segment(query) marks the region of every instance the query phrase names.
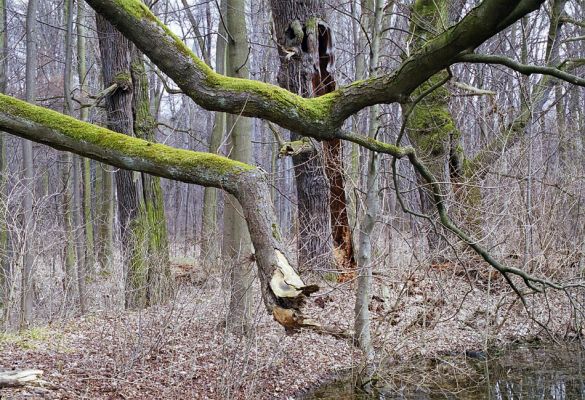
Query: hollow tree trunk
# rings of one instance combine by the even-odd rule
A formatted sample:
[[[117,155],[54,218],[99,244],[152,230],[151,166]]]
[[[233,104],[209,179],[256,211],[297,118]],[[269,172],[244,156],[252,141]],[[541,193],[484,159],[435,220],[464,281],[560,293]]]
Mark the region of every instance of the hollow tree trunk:
[[[341,142],[335,139],[323,143],[323,152],[318,144],[313,144],[312,151],[302,152],[293,156],[297,182],[299,234],[298,240],[299,264],[312,270],[328,270],[335,264],[332,253],[333,247],[337,248],[341,266],[346,269],[355,267],[355,263],[347,213]],[[324,20],[324,10],[321,2],[310,0],[295,2],[284,0],[272,0],[271,4],[281,64],[278,75],[278,81],[281,87],[305,97],[319,96],[335,90],[335,82],[332,75],[333,61],[331,32]],[[301,135],[291,131],[291,141],[301,140]]]

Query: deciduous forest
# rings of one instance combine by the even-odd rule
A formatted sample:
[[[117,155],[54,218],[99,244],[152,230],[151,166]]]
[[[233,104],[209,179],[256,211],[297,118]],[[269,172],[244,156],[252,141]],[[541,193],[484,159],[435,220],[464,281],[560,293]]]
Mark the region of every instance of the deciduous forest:
[[[307,397],[323,384],[341,380],[349,392],[382,398],[411,398],[403,393],[455,395],[474,388],[489,398],[505,398],[489,379],[488,362],[512,346],[578,344],[585,334],[585,6],[584,0],[144,0],[0,0],[0,398],[149,398],[286,399]],[[543,392],[573,397],[564,380],[563,390],[540,383]],[[570,363],[582,358],[580,344]]]

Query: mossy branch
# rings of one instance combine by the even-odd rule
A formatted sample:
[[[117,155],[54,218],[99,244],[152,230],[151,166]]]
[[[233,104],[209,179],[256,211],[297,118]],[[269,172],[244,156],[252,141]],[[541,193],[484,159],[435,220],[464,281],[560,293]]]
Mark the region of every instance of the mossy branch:
[[[237,190],[237,175],[257,169],[255,167],[214,154],[178,149],[117,133],[101,127],[77,120],[54,111],[40,107],[0,94],[0,129],[15,135],[60,149],[69,151],[125,169],[141,171],[158,176],[190,183],[221,188],[233,193]]]
[[[86,0],[90,5],[140,48],[166,75],[173,79],[179,88],[201,106],[209,110],[221,111],[266,119],[306,136],[321,140],[332,139],[347,118],[362,109],[372,105],[407,100],[409,95],[426,80],[441,70],[456,62],[461,55],[474,49],[512,23],[540,6],[544,0],[484,0],[456,24],[428,41],[423,47],[406,59],[395,72],[357,82],[320,97],[305,99],[279,87],[261,82],[227,77],[216,73],[194,53],[139,0]]]

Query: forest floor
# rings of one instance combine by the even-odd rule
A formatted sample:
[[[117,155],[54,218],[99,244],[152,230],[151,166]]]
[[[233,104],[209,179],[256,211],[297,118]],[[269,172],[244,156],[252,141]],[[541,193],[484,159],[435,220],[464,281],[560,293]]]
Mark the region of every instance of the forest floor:
[[[268,316],[260,302],[257,287],[252,335],[240,340],[225,331],[225,319],[228,297],[216,275],[202,282],[181,285],[174,303],[138,312],[117,311],[106,309],[16,334],[0,334],[0,370],[40,369],[47,384],[43,387],[0,389],[0,399],[285,399],[298,398],[311,389],[343,372],[360,365],[361,355],[348,339],[339,339],[309,331],[289,335]],[[504,345],[518,339],[527,340],[544,337],[549,333],[560,336],[570,330],[570,318],[560,310],[567,309],[564,297],[528,298],[529,307],[541,317],[538,322],[528,318],[521,304],[500,280],[478,276],[471,283],[469,271],[463,276],[438,265],[426,270],[396,271],[394,276],[376,275],[373,302],[373,336],[379,365],[386,367],[441,354],[485,349],[488,345]],[[335,284],[323,280],[321,292],[309,301],[306,313],[330,325],[349,330],[353,321],[354,283]],[[550,331],[543,330],[541,323],[546,323]]]

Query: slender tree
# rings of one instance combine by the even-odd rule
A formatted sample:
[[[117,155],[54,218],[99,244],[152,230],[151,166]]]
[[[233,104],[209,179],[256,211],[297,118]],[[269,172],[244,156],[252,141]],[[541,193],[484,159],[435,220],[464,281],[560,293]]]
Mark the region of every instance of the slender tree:
[[[77,156],[73,156],[69,153],[65,153],[60,157],[63,161],[63,214],[66,239],[65,250],[65,279],[64,290],[67,298],[73,282],[76,282],[79,304],[82,313],[86,312],[84,261],[84,245],[82,236],[72,232],[80,227],[81,214],[80,183]],[[66,25],[65,52],[64,85],[65,113],[72,116],[74,111],[71,88],[73,58],[73,0],[67,0],[64,9]]]
[[[33,267],[34,257],[32,245],[33,213],[34,173],[33,164],[32,145],[31,141],[23,140],[23,184],[25,191],[23,203],[23,213],[24,217],[23,229],[25,229],[24,240],[22,247],[22,255],[23,259],[22,266],[21,307],[21,317],[20,324],[21,328],[25,328],[31,323],[33,304],[33,294],[32,290],[33,278]],[[33,105],[36,101],[36,77],[38,60],[37,59],[37,12],[38,4],[37,0],[30,0],[27,7],[26,28],[27,61],[26,62],[26,100]]]
[[[356,342],[363,353],[365,358],[365,364],[364,372],[360,377],[363,385],[368,389],[371,385],[371,379],[373,372],[374,351],[371,338],[370,326],[371,318],[369,310],[372,290],[372,273],[373,269],[372,262],[373,233],[379,210],[379,178],[378,174],[380,161],[378,153],[371,151],[369,155],[367,176],[366,195],[366,208],[359,235],[358,272],[358,285],[354,313],[354,326]],[[370,38],[369,76],[375,76],[379,61],[381,34],[381,24],[383,12],[383,0],[364,0],[362,7],[365,16],[366,25]],[[378,118],[379,106],[372,106],[369,110],[369,119],[368,136],[374,140],[380,127]]]
[[[10,297],[9,292],[11,272],[10,269],[9,246],[9,239],[7,222],[5,218],[7,211],[7,177],[6,144],[6,136],[4,132],[0,132],[0,208],[4,215],[0,216],[0,307],[3,311],[0,315],[0,322],[8,320],[8,313]],[[6,0],[0,0],[0,93],[5,93],[7,88],[8,80],[8,42],[7,13]]]
[[[90,159],[84,158],[81,162],[82,166],[83,190],[83,223],[85,239],[84,243],[85,255],[84,264],[88,273],[93,270],[95,261],[94,238],[94,226],[92,214],[92,193],[91,170]],[[79,87],[82,98],[85,98],[87,91],[87,84],[88,76],[86,38],[85,3],[82,1],[77,1],[77,17],[76,21],[77,39],[77,68],[79,83]],[[89,111],[87,107],[80,108],[80,120],[85,121],[89,121]]]
[[[202,222],[202,254],[206,259],[206,263],[215,262],[219,249],[217,237],[218,233],[217,227],[219,224],[217,212],[218,200],[217,189],[210,187],[206,187],[204,191],[204,198]],[[219,18],[218,33],[216,43],[216,64],[215,69],[217,73],[224,74],[226,70],[226,49],[227,33],[223,18]],[[209,143],[209,153],[218,153],[225,132],[226,118],[226,113],[216,112],[214,118],[214,123]],[[227,16],[227,1],[223,0],[220,4],[220,12],[222,16]]]
[[[247,332],[251,310],[251,288],[252,274],[251,241],[241,207],[236,198],[228,196],[224,209],[224,242],[223,251],[224,259],[231,265],[230,278],[230,297],[229,310],[227,318],[228,329],[235,332]],[[245,17],[246,13],[246,0],[225,0],[227,4],[227,11],[225,16],[229,37],[227,45],[227,55],[226,72],[228,76],[249,79],[247,28]],[[227,120],[230,139],[229,154],[232,159],[247,163],[252,162],[252,153],[251,134],[252,126],[251,119],[237,115],[230,115]]]

